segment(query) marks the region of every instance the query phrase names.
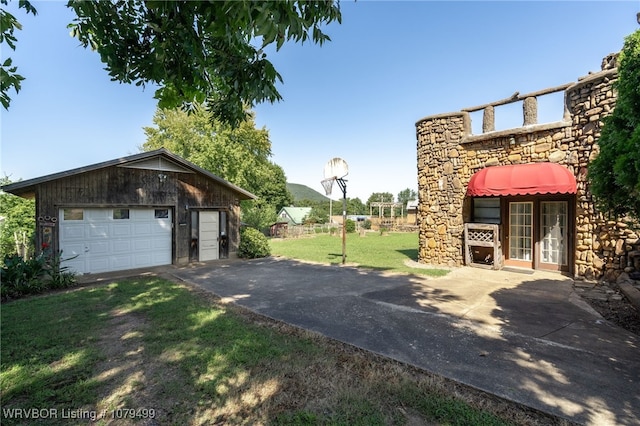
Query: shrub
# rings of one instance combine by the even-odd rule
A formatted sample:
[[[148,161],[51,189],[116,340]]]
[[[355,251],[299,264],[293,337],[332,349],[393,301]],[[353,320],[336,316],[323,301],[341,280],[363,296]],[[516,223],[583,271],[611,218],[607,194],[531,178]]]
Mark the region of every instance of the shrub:
[[[45,272],[48,278],[47,284],[49,288],[54,289],[70,287],[72,285],[76,282],[76,277],[74,273],[70,271],[69,266],[62,266],[62,262],[73,259],[78,256],[68,259],[62,260],[62,253],[61,251],[56,254],[49,257],[45,267]]]
[[[362,227],[367,230],[370,230],[372,225],[372,224],[371,220],[367,219],[363,222],[363,223]]]
[[[346,222],[346,232],[349,233],[354,233],[356,229],[356,222],[350,219],[347,219]]]
[[[6,255],[4,259],[4,263],[0,273],[0,293],[3,300],[18,297],[29,294],[39,293],[45,289],[43,280],[45,273],[45,257],[42,255],[25,260],[21,256],[15,255]]]
[[[253,228],[244,228],[241,232],[240,242],[238,250],[238,256],[242,258],[257,258],[271,256],[270,248],[268,240],[264,234]]]
[[[27,259],[17,255],[6,255],[4,259],[4,263],[0,271],[0,296],[2,300],[6,300],[10,298],[17,298],[33,294],[41,293],[50,289],[55,289],[68,287],[75,283],[75,274],[69,271],[69,267],[61,266],[61,252],[54,255],[45,252],[35,257]]]

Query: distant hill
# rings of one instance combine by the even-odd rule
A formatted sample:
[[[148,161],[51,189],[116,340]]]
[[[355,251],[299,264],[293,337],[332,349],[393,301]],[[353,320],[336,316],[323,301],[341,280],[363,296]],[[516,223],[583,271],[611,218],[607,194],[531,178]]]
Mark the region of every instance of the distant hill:
[[[318,201],[327,201],[330,199],[321,193],[305,185],[292,183],[286,183],[287,188],[294,198],[294,202],[307,199],[307,200]]]

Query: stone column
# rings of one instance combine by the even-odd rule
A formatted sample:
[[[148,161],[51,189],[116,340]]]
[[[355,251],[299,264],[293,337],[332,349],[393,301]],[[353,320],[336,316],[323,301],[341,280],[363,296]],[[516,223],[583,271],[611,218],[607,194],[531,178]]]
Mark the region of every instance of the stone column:
[[[483,133],[491,132],[495,130],[495,112],[493,106],[487,106],[483,112]]]
[[[418,209],[419,243],[418,262],[437,265],[458,266],[463,265],[463,206],[465,195],[465,188],[458,177],[459,171],[464,165],[460,158],[462,151],[460,144],[464,136],[470,134],[470,119],[468,113],[462,112],[428,117],[416,122],[417,140],[419,205]]]
[[[588,177],[588,165],[596,157],[599,150],[597,143],[601,133],[602,119],[613,111],[616,98],[613,87],[618,71],[614,69],[592,74],[566,89],[566,105],[572,118],[572,132],[575,140],[569,148],[576,171],[577,190],[576,201],[576,267],[574,273],[575,277],[581,279],[595,279],[604,276],[608,279],[613,279],[626,267],[621,262],[620,238],[619,225],[614,221],[606,221],[603,215],[595,208],[593,196],[590,191]]]
[[[537,97],[526,97],[523,102],[523,112],[524,120],[523,125],[530,125],[537,124],[538,119],[537,118]]]

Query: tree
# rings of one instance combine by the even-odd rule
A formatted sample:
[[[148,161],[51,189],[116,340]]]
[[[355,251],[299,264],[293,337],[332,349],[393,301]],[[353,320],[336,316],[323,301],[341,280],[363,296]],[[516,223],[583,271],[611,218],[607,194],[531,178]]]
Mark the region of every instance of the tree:
[[[24,254],[19,252],[23,250],[27,253],[34,253],[35,211],[35,200],[27,199],[0,191],[0,217],[4,219],[0,219],[0,252],[4,255],[13,253]],[[12,182],[7,176],[0,179],[0,186],[8,185]],[[16,247],[22,245],[23,241],[26,241],[26,247]]]
[[[417,199],[417,192],[408,188],[398,193],[397,198],[398,203],[401,203],[404,207],[403,211],[405,216],[407,213],[406,206],[409,201],[412,201]]]
[[[17,66],[14,66],[10,57],[7,57],[0,66],[0,101],[5,109],[9,109],[10,101],[9,92],[12,88],[17,94],[21,88],[21,83],[24,79],[23,75],[17,74]],[[15,17],[2,8],[0,11],[0,44],[6,43],[10,49],[15,50],[17,39],[13,32],[16,30],[21,30],[22,26]],[[37,14],[36,10],[28,1],[20,0],[19,7],[25,9],[27,13]],[[4,5],[8,5],[8,0],[0,0],[0,4]]]
[[[408,201],[412,201],[417,199],[417,193],[416,191],[409,188],[406,189],[398,193],[397,198],[398,203],[402,203],[405,206]]]
[[[207,1],[149,1],[145,0],[91,1],[69,0],[66,5],[78,16],[69,26],[72,34],[82,45],[98,52],[112,80],[142,86],[151,84],[160,86],[155,95],[161,108],[206,104],[216,118],[234,126],[245,120],[246,107],[265,101],[275,102],[282,100],[275,83],[283,79],[267,58],[267,49],[274,46],[276,51],[289,41],[304,43],[309,40],[320,45],[331,39],[320,28],[335,21],[341,23],[341,13],[338,0],[322,1],[296,0],[266,2],[229,0]],[[36,14],[29,2],[21,0],[19,5]],[[20,25],[12,21],[9,27],[11,32]]]
[[[618,217],[629,215],[640,220],[640,29],[627,37],[619,58],[618,79],[615,85],[618,94],[614,111],[604,119],[604,124],[598,144],[600,148],[599,154],[588,167],[588,176],[596,203],[604,211]]]
[[[363,215],[368,214],[366,207],[358,197],[354,198],[347,198],[347,210],[350,214],[359,215]]]
[[[148,151],[164,147],[216,175],[254,194],[262,201],[261,206],[267,206],[276,212],[282,207],[291,204],[293,199],[286,187],[286,177],[282,168],[270,161],[271,153],[271,144],[267,129],[256,129],[251,115],[237,127],[233,128],[216,120],[211,121],[209,116],[203,108],[197,107],[190,113],[177,109],[158,109],[154,116],[155,127],[144,127],[147,140],[140,149]]]
[[[311,211],[304,219],[304,224],[323,224],[329,222],[329,213],[328,208],[325,208],[325,206],[319,203],[318,205],[312,207]]]
[[[277,212],[272,205],[260,199],[252,202],[246,201],[241,202],[241,221],[248,226],[264,232],[269,228],[269,226],[277,221]]]

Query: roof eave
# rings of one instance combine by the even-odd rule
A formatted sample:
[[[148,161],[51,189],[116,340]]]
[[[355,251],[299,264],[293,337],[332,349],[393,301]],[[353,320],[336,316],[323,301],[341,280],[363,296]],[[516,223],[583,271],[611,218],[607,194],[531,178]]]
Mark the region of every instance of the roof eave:
[[[3,191],[26,198],[30,198],[35,196],[35,189],[37,185],[59,179],[108,167],[116,166],[159,155],[163,155],[194,171],[203,174],[235,192],[239,195],[239,199],[243,200],[256,199],[257,196],[225,180],[202,168],[172,153],[165,148],[155,150],[132,155],[91,165],[60,172],[10,184],[0,187]]]

